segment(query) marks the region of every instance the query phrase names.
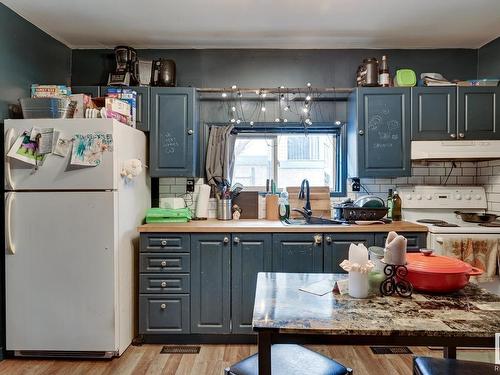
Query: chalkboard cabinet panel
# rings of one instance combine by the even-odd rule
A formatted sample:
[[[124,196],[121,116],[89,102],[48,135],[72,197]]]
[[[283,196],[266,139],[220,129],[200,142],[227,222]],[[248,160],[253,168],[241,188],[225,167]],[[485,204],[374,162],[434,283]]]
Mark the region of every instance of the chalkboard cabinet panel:
[[[452,140],[457,138],[456,119],[456,87],[413,87],[411,91],[412,109],[411,107],[412,117],[411,127],[412,129],[412,140],[445,140],[450,139]]]
[[[272,269],[272,234],[246,233],[239,234],[235,233],[232,236],[231,266],[232,272],[231,282],[232,326],[232,333],[237,333],[248,334],[252,333],[252,318],[254,305],[256,281],[258,272],[270,272]]]
[[[500,87],[458,87],[458,138],[468,140],[477,140],[500,139]]]
[[[348,147],[348,174],[353,177],[390,177],[407,176],[411,175],[410,156],[411,130],[411,92],[409,88],[357,88],[350,97],[349,104]]]
[[[374,245],[374,233],[347,233],[337,234],[333,233],[331,234],[324,234],[324,272],[329,273],[343,273],[345,272],[339,265],[343,260],[348,259],[348,253],[351,243],[357,244],[361,243],[368,247]]]
[[[150,136],[150,173],[152,177],[162,177],[175,176],[194,177],[200,175],[199,148],[199,130],[197,101],[195,88],[167,87],[151,88],[151,113]]]
[[[302,273],[323,272],[323,235],[312,233],[302,233],[300,234],[277,234],[273,235],[273,263],[272,267],[274,272],[293,272]]]
[[[192,234],[191,240],[191,333],[230,333],[230,269],[231,245],[231,234]]]
[[[127,88],[134,90],[137,94],[136,109],[136,129],[143,131],[149,131],[150,103],[150,87],[132,86]],[[103,96],[107,95],[107,91],[110,86],[104,86],[99,89],[101,94]]]

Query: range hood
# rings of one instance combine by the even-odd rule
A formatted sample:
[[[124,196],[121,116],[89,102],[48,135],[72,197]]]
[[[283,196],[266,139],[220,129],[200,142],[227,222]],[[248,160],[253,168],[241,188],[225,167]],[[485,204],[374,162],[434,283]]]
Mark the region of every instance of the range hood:
[[[482,140],[472,141],[461,140],[457,141],[411,141],[411,160],[428,160],[451,159],[463,160],[466,159],[496,159],[500,158],[500,140]]]

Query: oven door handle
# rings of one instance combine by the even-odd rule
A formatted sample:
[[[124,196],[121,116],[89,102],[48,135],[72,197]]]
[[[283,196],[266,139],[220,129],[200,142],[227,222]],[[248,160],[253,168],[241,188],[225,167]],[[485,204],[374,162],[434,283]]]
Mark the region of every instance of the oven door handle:
[[[442,237],[437,237],[436,240],[437,243],[442,244],[444,243],[444,241]]]

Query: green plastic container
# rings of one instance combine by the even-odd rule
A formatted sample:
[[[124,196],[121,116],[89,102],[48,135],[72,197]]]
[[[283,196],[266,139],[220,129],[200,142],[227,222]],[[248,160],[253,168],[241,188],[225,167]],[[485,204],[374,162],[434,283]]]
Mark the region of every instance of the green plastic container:
[[[416,75],[414,71],[410,69],[400,69],[396,71],[396,75],[394,81],[394,85],[398,87],[411,87],[415,86],[417,81],[416,79]]]

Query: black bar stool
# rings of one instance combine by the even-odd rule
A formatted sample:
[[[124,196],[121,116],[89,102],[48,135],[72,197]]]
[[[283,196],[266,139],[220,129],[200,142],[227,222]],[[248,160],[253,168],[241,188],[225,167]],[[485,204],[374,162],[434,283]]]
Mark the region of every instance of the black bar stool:
[[[478,375],[495,374],[495,365],[488,363],[450,359],[427,357],[413,357],[413,371],[414,375]]]

